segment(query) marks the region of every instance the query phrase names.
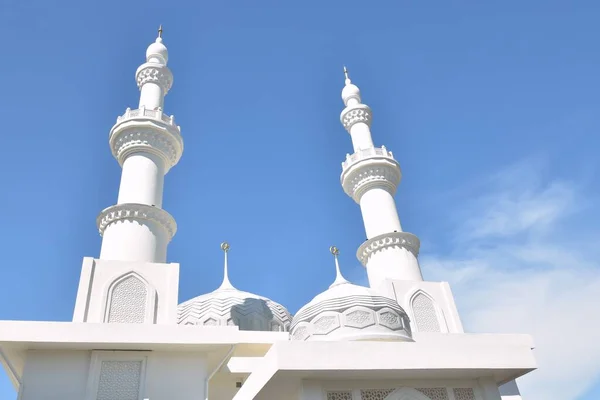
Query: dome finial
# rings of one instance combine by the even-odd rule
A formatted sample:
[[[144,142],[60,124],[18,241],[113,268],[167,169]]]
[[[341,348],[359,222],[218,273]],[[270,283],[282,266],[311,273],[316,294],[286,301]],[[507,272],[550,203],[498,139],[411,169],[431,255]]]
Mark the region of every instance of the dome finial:
[[[227,242],[223,242],[220,246],[224,253],[224,274],[222,283],[218,289],[216,290],[220,290],[235,289],[231,283],[230,282],[228,276],[228,252],[230,248],[230,246]]]
[[[163,28],[162,29],[162,24],[160,24],[158,31],[158,37],[161,38],[162,38]]]
[[[330,286],[330,288],[341,284],[350,283],[342,276],[340,268],[338,258],[339,253],[339,249],[335,246],[331,246],[330,249],[331,254],[334,256],[336,271],[336,277],[334,281]]]

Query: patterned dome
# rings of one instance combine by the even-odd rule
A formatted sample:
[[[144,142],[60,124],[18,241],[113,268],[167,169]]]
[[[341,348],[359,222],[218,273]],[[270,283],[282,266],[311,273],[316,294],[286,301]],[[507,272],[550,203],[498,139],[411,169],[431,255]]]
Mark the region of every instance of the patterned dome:
[[[178,312],[177,323],[185,325],[220,326],[235,325],[241,330],[266,331],[289,331],[292,317],[285,307],[267,298],[239,290],[232,286],[228,278],[227,267],[227,253],[230,246],[223,242],[222,248],[225,252],[225,269],[223,282],[219,288],[213,292],[196,297],[178,305]]]
[[[369,288],[352,284],[343,278],[340,271],[337,256],[337,249],[333,247],[332,252],[335,256],[337,276],[333,284],[324,292],[318,295],[310,302],[299,310],[293,319],[290,330],[291,340],[311,340],[315,341],[348,340],[388,340],[413,341],[408,316],[399,304],[394,300],[381,295]]]

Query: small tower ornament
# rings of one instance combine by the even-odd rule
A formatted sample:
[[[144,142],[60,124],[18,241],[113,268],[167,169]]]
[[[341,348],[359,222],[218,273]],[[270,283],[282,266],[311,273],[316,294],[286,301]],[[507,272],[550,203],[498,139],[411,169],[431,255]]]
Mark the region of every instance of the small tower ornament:
[[[159,27],[158,32],[158,37],[161,38],[162,38],[163,29],[162,27],[162,23]]]
[[[331,246],[329,250],[334,257],[335,263],[336,273],[336,277],[334,281],[330,286],[330,288],[343,284],[350,283],[342,276],[340,268],[338,258],[339,253],[339,249],[335,246]]]
[[[223,281],[221,285],[218,289],[223,290],[235,289],[231,283],[228,276],[228,252],[230,248],[230,246],[228,242],[225,241],[221,243],[220,247],[221,249],[224,253],[224,264]]]
[[[222,242],[220,248],[221,246],[221,248],[226,254],[229,251],[230,247],[231,246],[227,243],[229,242],[223,241],[225,242]]]

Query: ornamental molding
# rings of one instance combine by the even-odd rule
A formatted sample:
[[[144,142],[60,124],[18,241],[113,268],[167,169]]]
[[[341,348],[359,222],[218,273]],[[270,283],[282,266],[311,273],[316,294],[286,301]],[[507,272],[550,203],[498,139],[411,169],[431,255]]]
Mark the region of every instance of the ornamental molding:
[[[380,188],[386,190],[393,196],[396,191],[401,179],[401,170],[397,161],[390,157],[374,156],[376,157],[366,158],[356,162],[342,172],[341,177],[341,183],[346,194],[354,199],[355,203],[359,203],[362,195],[372,188]]]
[[[112,153],[121,166],[130,154],[138,152],[144,152],[156,155],[164,161],[165,169],[166,174],[171,167],[177,164],[183,152],[183,141],[179,133],[179,128],[174,123],[170,124],[164,122],[162,115],[155,118],[144,115],[127,117],[127,112],[111,130],[109,140]]]
[[[409,251],[416,257],[418,257],[420,246],[420,241],[417,236],[407,232],[392,232],[376,236],[364,242],[358,249],[356,255],[361,264],[366,267],[368,262],[371,257],[379,252],[386,250],[393,247],[398,247],[403,248]]]
[[[173,82],[173,77],[172,73],[168,67],[154,63],[144,63],[136,70],[136,80],[138,88],[141,90],[144,84],[150,82],[158,84],[163,90],[165,95],[166,95],[172,86]]]
[[[365,104],[357,104],[350,107],[346,107],[342,112],[340,116],[340,120],[345,129],[349,132],[352,126],[357,123],[361,122],[367,124],[370,128],[372,119],[372,112],[369,106]]]
[[[177,226],[175,219],[166,211],[160,208],[143,204],[133,203],[125,203],[111,206],[103,210],[97,218],[97,226],[101,237],[108,227],[120,221],[133,219],[137,221],[157,224],[163,228],[169,235],[169,239],[172,239],[176,232]]]

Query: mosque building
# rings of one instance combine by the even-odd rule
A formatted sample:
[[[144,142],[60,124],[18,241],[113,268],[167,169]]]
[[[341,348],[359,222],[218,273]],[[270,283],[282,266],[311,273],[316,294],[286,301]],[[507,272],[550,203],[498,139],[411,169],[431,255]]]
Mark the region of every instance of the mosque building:
[[[72,322],[22,321],[0,321],[0,361],[18,393],[18,400],[469,400],[521,400],[515,380],[536,368],[531,336],[519,334],[465,334],[449,283],[424,281],[418,259],[420,244],[418,237],[402,230],[394,198],[402,176],[399,163],[385,146],[375,147],[371,132],[372,112],[346,70],[341,96],[344,106],[339,120],[351,137],[354,152],[342,162],[341,184],[346,194],[360,206],[367,239],[355,253],[368,274],[368,288],[345,280],[337,258],[339,250],[332,245],[331,269],[337,271],[334,282],[293,315],[279,302],[235,288],[228,277],[228,243],[223,242],[224,268],[222,284],[214,290],[178,304],[179,263],[167,263],[167,247],[178,229],[175,219],[162,207],[164,178],[181,158],[185,144],[175,118],[164,112],[164,100],[174,82],[160,28],[158,38],[146,49],[146,61],[135,72],[140,95],[138,109],[126,109],[110,130],[109,146],[122,171],[117,202],[101,211],[96,221],[102,240],[99,258],[84,257]]]

